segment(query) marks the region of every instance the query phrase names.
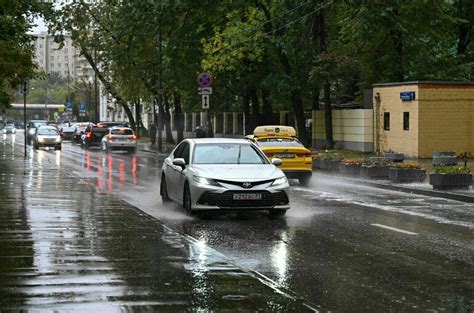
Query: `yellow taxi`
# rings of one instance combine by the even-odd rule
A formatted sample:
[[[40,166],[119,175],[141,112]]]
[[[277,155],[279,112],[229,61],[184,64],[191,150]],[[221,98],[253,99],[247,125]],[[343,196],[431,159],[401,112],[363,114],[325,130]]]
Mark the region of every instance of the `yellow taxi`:
[[[247,136],[247,138],[253,140],[266,155],[269,159],[278,158],[282,160],[282,165],[278,167],[285,173],[288,178],[298,179],[302,185],[306,185],[310,182],[312,174],[312,162],[313,156],[310,150],[304,147],[304,146],[296,137],[296,132],[294,128],[290,126],[260,126],[255,128],[253,135]]]

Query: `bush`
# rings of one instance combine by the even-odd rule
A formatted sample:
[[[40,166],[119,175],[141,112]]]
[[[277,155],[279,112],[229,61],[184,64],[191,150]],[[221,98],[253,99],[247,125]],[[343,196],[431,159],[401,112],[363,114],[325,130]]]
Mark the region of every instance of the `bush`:
[[[435,166],[434,169],[434,173],[439,174],[468,174],[470,173],[470,169],[466,167],[451,166],[441,165],[439,166]]]

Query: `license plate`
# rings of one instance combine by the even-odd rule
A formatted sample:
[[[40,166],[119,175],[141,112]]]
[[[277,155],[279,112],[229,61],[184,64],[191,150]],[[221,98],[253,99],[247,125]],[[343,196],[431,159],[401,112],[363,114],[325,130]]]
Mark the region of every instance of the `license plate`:
[[[262,197],[262,195],[258,193],[246,193],[242,194],[236,193],[237,194],[233,194],[233,200],[260,200]]]
[[[288,153],[286,154],[278,154],[276,155],[278,159],[279,158],[294,158],[295,156],[295,154]]]

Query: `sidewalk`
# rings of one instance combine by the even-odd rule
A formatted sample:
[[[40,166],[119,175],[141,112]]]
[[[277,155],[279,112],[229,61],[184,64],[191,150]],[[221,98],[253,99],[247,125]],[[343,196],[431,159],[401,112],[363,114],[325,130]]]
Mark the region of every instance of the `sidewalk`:
[[[61,152],[45,151],[34,151],[30,159],[24,160],[21,146],[7,143],[0,146],[0,311],[40,311],[44,310],[77,311],[180,311],[307,311],[307,307],[293,297],[272,287],[271,282],[255,274],[243,271],[232,264],[222,255],[200,242],[176,232],[134,207],[111,195],[97,192],[97,178],[80,179],[67,169],[61,166]]]

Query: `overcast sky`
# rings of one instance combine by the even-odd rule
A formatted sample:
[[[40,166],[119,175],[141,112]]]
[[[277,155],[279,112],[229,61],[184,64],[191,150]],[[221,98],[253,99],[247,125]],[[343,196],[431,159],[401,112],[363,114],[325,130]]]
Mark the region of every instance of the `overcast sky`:
[[[34,24],[36,24],[38,25],[32,28],[31,33],[36,34],[40,33],[41,32],[47,31],[47,27],[46,27],[44,22],[43,19],[38,19],[38,18],[34,20]]]

